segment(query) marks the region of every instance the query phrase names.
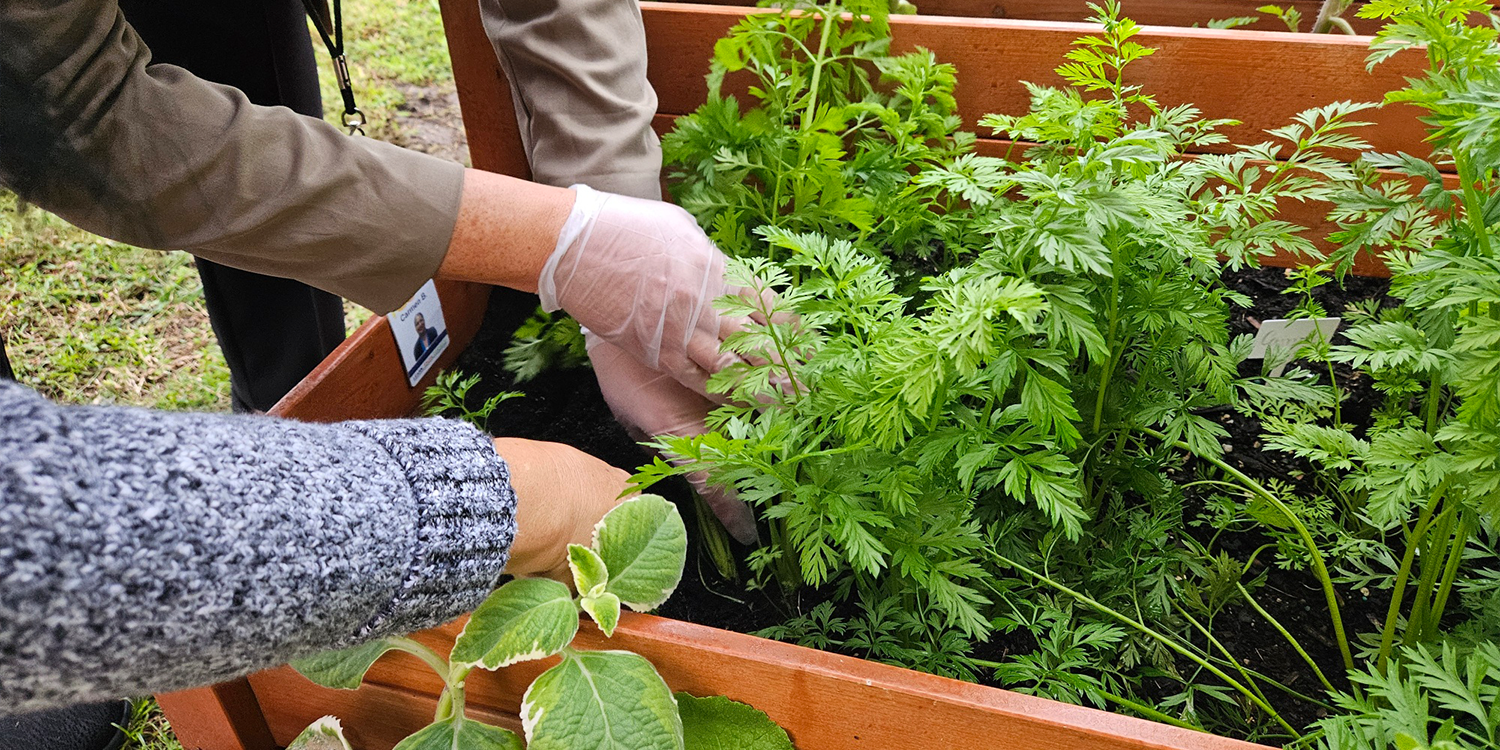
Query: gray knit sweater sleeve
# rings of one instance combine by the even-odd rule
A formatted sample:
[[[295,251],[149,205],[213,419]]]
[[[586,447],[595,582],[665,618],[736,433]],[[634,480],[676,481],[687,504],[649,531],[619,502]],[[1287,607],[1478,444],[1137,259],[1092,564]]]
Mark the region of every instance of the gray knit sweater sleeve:
[[[381,635],[408,632],[446,621],[477,606],[498,580],[514,534],[514,501],[507,470],[487,437],[462,423],[435,419],[309,424],[263,417],[164,413],[122,407],[60,407],[15,384],[0,382],[0,715],[74,702],[164,691],[211,683]]]

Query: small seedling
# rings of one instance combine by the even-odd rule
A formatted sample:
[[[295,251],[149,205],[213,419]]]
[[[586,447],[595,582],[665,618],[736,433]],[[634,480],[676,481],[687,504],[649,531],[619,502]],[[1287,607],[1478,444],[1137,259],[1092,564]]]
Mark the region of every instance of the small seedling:
[[[427,388],[423,395],[422,406],[424,413],[430,416],[445,416],[457,418],[469,423],[482,430],[487,430],[488,420],[499,405],[507,400],[525,397],[523,393],[512,391],[503,391],[492,396],[476,408],[469,407],[469,391],[480,382],[480,376],[476,374],[465,377],[455,369],[440,374],[433,385]]]

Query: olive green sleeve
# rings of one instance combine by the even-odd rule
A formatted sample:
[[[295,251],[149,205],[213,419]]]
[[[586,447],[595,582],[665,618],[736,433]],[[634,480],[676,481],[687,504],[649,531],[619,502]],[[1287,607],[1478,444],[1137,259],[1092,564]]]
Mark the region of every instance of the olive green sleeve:
[[[369,139],[347,136],[328,124],[283,108],[254,106],[235,89],[206,82],[172,65],[150,65],[149,51],[127,23],[114,0],[4,0],[0,12],[0,181],[28,200],[89,231],[143,247],[186,250],[232,267],[301,280],[383,312],[400,305],[436,270],[447,248],[457,216],[463,181],[461,166]]]

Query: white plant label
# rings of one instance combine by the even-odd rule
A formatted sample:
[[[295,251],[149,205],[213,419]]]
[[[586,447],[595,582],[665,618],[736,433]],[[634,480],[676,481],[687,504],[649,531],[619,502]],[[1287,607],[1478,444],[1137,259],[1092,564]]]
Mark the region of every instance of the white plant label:
[[[1277,319],[1263,321],[1255,337],[1249,358],[1279,360],[1270,374],[1278,378],[1304,344],[1320,339],[1330,343],[1342,320],[1336,317],[1327,318]]]
[[[429,279],[404,306],[386,316],[397,343],[410,386],[414,387],[430,371],[440,355],[446,350],[450,342],[441,304],[433,282]]]

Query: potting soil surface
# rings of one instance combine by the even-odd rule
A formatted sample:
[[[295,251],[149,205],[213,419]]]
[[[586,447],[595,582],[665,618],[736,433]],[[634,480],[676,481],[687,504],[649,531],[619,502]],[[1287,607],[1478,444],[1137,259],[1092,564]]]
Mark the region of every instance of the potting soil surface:
[[[525,398],[506,401],[487,424],[491,434],[566,443],[630,472],[651,459],[612,418],[591,370],[584,368],[548,372],[519,385],[503,367],[502,356],[516,327],[535,308],[535,297],[497,288],[479,333],[454,366],[463,373],[482,376],[469,397],[474,404],[502,390],[525,392]],[[832,592],[804,591],[790,602],[777,591],[748,591],[744,583],[724,579],[699,550],[689,487],[682,480],[670,480],[651,489],[679,505],[689,528],[689,558],[682,585],[656,614],[740,632],[751,632],[781,623],[830,598]],[[1290,630],[1337,685],[1343,688],[1341,658],[1333,638],[1322,590],[1308,572],[1282,570],[1270,564],[1271,555],[1261,555],[1247,578],[1265,573],[1268,582],[1256,594],[1257,601]],[[1316,696],[1320,691],[1316,677],[1266,622],[1243,606],[1231,608],[1214,621],[1214,634],[1253,670],[1273,676],[1294,690]],[[1230,410],[1217,415],[1229,433],[1224,459],[1256,478],[1274,477],[1295,485],[1311,482],[1308,466],[1283,454],[1261,451],[1259,424]],[[1282,293],[1292,282],[1282,269],[1267,268],[1225,273],[1226,284],[1254,300],[1253,307],[1231,312],[1231,334],[1253,334],[1260,321],[1283,317],[1297,305],[1298,298]],[[1386,300],[1387,280],[1349,277],[1341,284],[1328,284],[1315,290],[1314,297],[1331,315],[1340,315],[1348,303],[1369,299]],[[1350,636],[1376,628],[1386,612],[1384,591],[1341,591],[1344,621]],[[1337,372],[1348,395],[1342,406],[1347,423],[1362,424],[1379,401],[1371,386],[1343,367]],[[1032,651],[1037,645],[1023,630],[1011,634],[997,633],[975,648],[974,657],[995,660]],[[1254,533],[1221,535],[1216,544],[1241,561],[1270,538]],[[1310,703],[1275,699],[1278,709],[1295,726],[1305,726],[1320,715]],[[1188,530],[1207,543],[1210,529]],[[1243,375],[1253,375],[1258,363],[1246,363]],[[845,604],[839,614],[855,614],[853,606]],[[739,560],[750,550],[735,545]],[[1164,681],[1163,691],[1176,691]]]

